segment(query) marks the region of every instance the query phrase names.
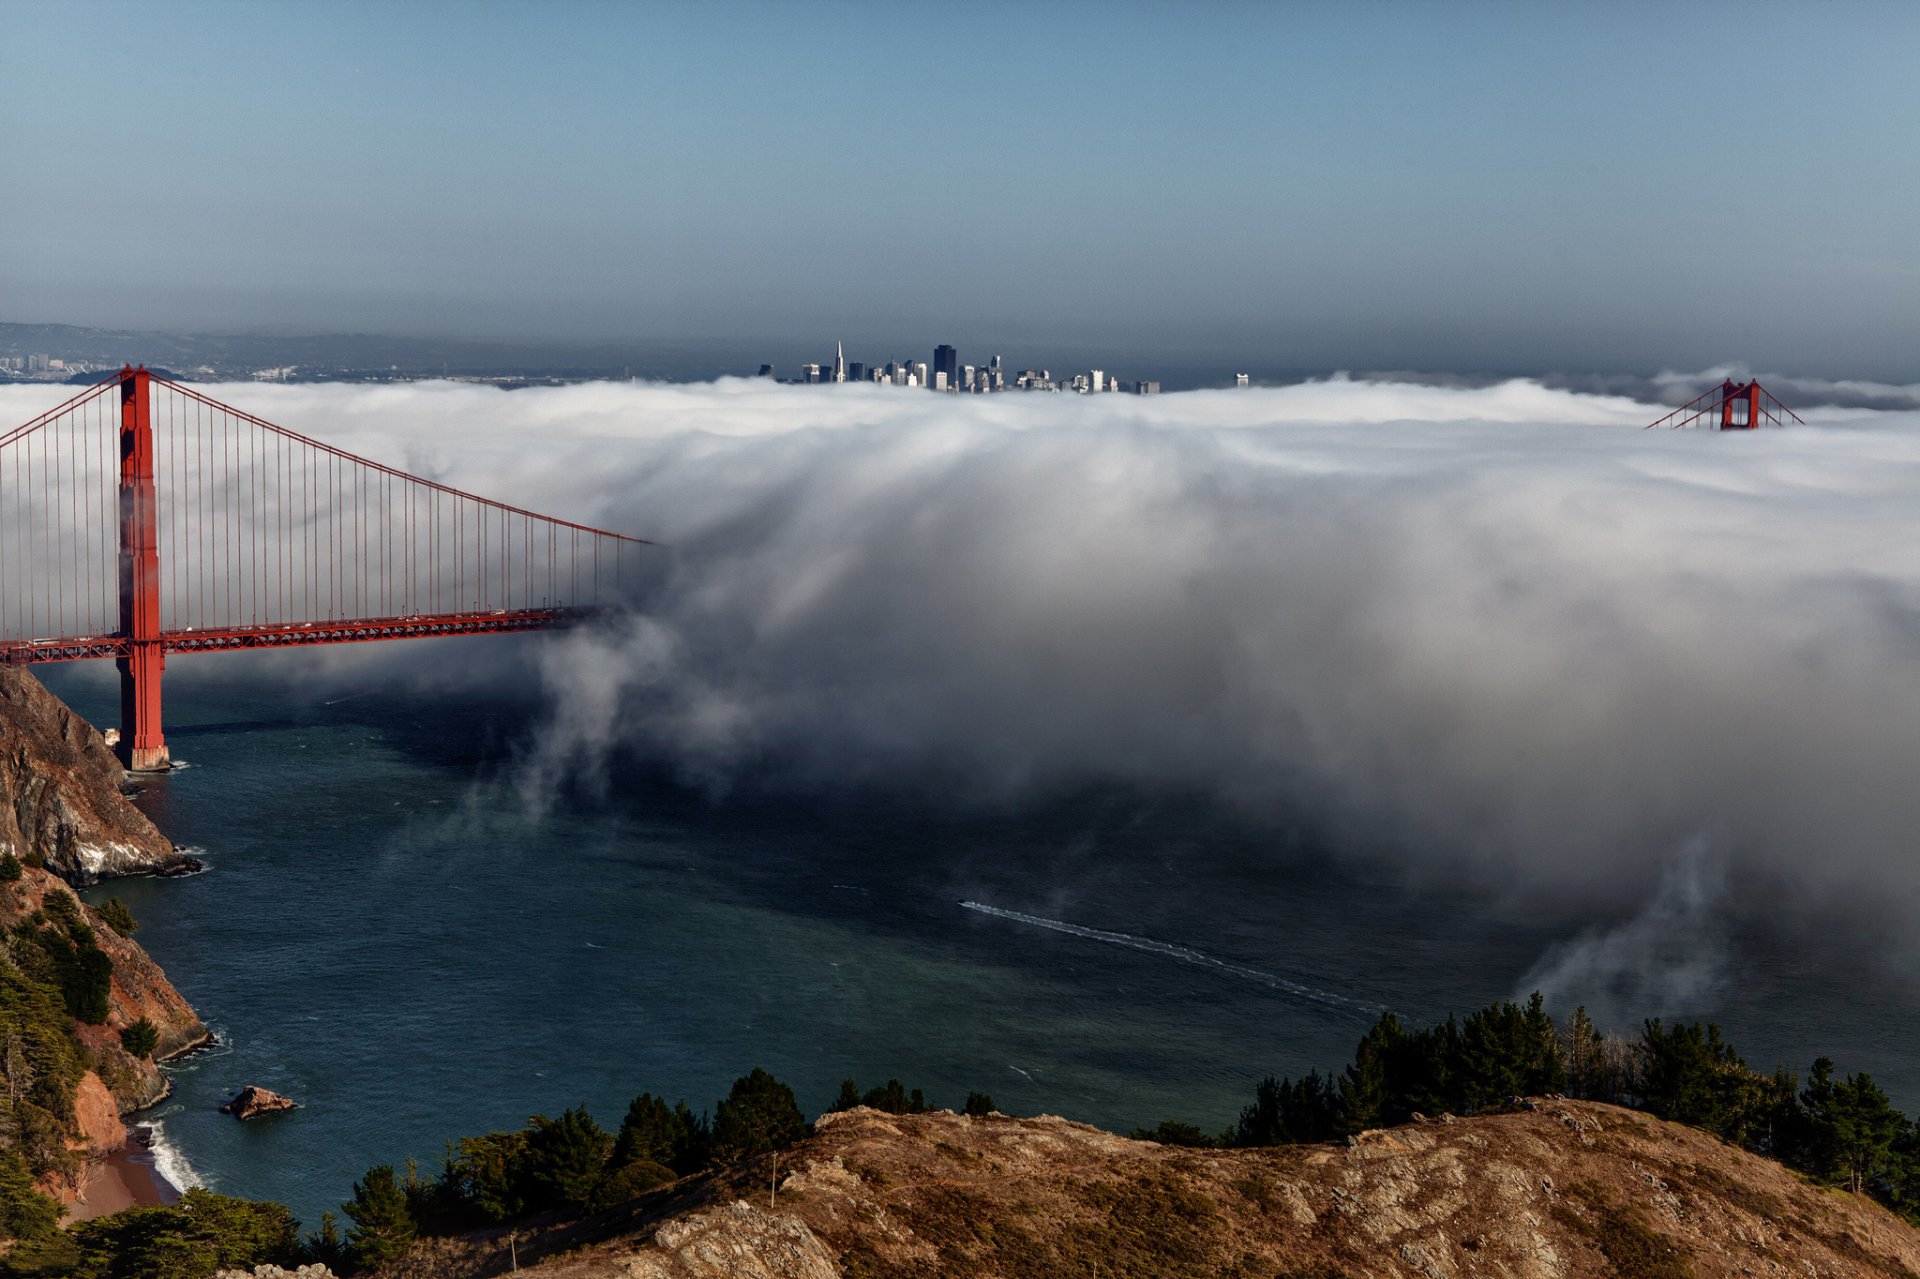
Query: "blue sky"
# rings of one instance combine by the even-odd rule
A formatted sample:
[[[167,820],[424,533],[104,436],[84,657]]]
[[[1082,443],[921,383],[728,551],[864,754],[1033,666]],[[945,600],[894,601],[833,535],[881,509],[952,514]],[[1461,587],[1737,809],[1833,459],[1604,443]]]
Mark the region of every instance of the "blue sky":
[[[38,4],[12,0],[0,49],[0,123],[8,196],[0,205],[0,319],[203,329],[343,329],[524,338],[686,340],[836,336],[903,351],[941,339],[1230,353],[1292,366],[1617,369],[1741,360],[1798,373],[1912,378],[1920,276],[1920,4],[1137,4]]]

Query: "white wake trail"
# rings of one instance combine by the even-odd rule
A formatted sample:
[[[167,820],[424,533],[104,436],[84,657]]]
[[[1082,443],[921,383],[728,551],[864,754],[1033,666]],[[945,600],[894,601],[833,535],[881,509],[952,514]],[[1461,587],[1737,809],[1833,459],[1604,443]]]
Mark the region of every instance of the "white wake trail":
[[[1344,1011],[1375,1017],[1389,1010],[1382,1005],[1361,1001],[1303,984],[1274,974],[1228,962],[1186,946],[1128,934],[1092,928],[968,900],[958,903],[962,908],[1002,919],[1169,958],[1256,982],[1278,991]]]

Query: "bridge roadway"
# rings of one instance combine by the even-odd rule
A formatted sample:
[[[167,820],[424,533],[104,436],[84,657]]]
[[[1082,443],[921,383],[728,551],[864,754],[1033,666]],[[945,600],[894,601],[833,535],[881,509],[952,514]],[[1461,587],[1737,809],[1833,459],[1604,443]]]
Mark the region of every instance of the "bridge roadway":
[[[162,630],[158,637],[166,653],[229,651],[401,639],[507,633],[568,628],[583,623],[602,610],[587,608],[509,610],[278,623],[259,625]],[[125,635],[105,635],[0,641],[0,665],[25,665],[33,663],[128,657],[133,644]]]

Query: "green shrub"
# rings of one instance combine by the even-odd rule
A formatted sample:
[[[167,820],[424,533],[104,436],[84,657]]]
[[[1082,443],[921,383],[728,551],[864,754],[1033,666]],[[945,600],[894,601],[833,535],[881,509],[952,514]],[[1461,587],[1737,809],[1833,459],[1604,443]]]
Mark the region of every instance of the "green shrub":
[[[137,1059],[145,1059],[151,1057],[157,1046],[159,1038],[158,1032],[150,1020],[142,1018],[121,1030],[120,1037],[123,1048]]]
[[[992,1098],[987,1094],[978,1090],[969,1092],[965,1103],[963,1114],[974,1117],[983,1117],[997,1112]]]
[[[110,898],[96,909],[99,916],[113,931],[123,937],[131,937],[137,932],[138,923],[127,906],[117,898]]]
[[[73,1273],[80,1279],[203,1279],[224,1268],[250,1269],[261,1264],[292,1265],[299,1259],[297,1224],[288,1209],[276,1203],[238,1199],[195,1188],[187,1192],[179,1204],[168,1207],[138,1207],[78,1224],[69,1232],[81,1255]]]
[[[654,1161],[642,1159],[609,1172],[594,1189],[589,1204],[591,1210],[598,1212],[624,1203],[657,1187],[677,1180],[677,1175],[669,1168]]]
[[[21,879],[23,874],[22,864],[10,848],[5,854],[0,854],[0,882],[15,882]]]
[[[441,1176],[445,1205],[450,1212],[468,1214],[486,1222],[503,1222],[522,1215],[529,1210],[525,1201],[523,1168],[526,1148],[525,1132],[497,1132],[460,1139]]]

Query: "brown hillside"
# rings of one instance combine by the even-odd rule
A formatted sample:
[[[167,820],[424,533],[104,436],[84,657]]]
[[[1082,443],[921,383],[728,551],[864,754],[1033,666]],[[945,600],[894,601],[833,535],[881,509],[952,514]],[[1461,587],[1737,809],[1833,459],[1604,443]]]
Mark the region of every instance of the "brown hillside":
[[[769,1160],[730,1178],[682,1181],[597,1219],[516,1236],[521,1268],[544,1279],[901,1276],[982,1279],[1193,1279],[1233,1276],[1279,1279],[1618,1276],[1643,1279],[1734,1276],[1920,1276],[1920,1234],[1869,1201],[1812,1186],[1788,1170],[1691,1129],[1601,1104],[1545,1099],[1512,1114],[1430,1122],[1365,1134],[1349,1145],[1204,1152],[1137,1142],[1053,1117],[892,1116],[864,1108],[823,1118],[816,1135],[782,1156],[779,1194],[768,1207]],[[387,1276],[459,1276],[501,1273],[509,1262],[505,1234],[426,1243]]]

